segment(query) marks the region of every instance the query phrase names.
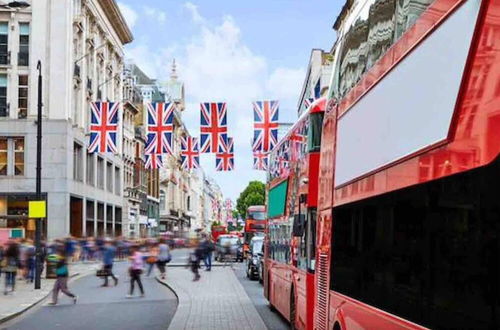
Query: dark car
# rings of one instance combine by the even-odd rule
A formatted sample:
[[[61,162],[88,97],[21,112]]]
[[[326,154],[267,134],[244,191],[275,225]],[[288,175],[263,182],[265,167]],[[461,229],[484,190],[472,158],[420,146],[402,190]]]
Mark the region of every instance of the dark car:
[[[214,254],[215,260],[219,261],[223,261],[234,260],[239,262],[243,262],[243,247],[240,238],[236,235],[227,234],[225,235],[220,235],[217,240]]]
[[[247,259],[247,270],[246,274],[249,279],[254,280],[261,279],[262,270],[263,262],[263,256],[264,236],[257,236],[252,238],[249,245],[250,250]]]

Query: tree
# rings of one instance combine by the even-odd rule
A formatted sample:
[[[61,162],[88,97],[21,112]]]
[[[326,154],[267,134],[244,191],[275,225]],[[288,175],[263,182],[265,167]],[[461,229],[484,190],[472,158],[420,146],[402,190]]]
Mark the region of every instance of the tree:
[[[237,205],[236,207],[239,214],[243,219],[246,215],[246,211],[249,206],[254,205],[264,205],[265,201],[265,184],[259,181],[250,181],[248,185],[240,194],[237,200]]]

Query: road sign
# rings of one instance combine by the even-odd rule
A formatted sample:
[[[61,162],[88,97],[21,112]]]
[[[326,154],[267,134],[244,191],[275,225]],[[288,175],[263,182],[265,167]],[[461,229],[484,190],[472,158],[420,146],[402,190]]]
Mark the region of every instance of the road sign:
[[[46,216],[46,201],[30,201],[29,204],[29,217],[32,218],[45,218]]]

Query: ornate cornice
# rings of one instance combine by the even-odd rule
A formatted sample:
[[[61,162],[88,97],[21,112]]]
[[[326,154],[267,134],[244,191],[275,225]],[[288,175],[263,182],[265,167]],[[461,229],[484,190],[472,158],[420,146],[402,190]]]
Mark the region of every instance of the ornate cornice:
[[[100,5],[106,14],[107,17],[110,21],[112,26],[123,44],[127,44],[133,41],[133,36],[123,16],[120,11],[118,6],[115,0],[98,0]]]

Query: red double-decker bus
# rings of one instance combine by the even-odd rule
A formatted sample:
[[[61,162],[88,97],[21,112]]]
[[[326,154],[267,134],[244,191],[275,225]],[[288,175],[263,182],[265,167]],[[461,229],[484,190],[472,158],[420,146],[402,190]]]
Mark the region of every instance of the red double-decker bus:
[[[323,97],[312,104],[270,154],[267,190],[268,220],[268,229],[265,241],[265,261],[263,274],[265,295],[271,306],[277,310],[288,320],[298,328],[312,328],[313,320],[315,251],[319,156],[322,122],[326,101]]]
[[[332,96],[324,118],[319,181],[319,200],[314,305],[303,309],[314,312],[314,329],[413,329],[420,328],[455,329],[500,329],[500,63],[500,0],[367,0],[347,1],[335,25],[339,34],[335,52],[335,64],[330,92]]]
[[[243,236],[244,246],[243,244],[244,255],[246,256],[249,251],[249,244],[252,238],[256,235],[264,235],[266,228],[266,211],[264,205],[254,205],[248,207],[245,219],[245,223]]]

